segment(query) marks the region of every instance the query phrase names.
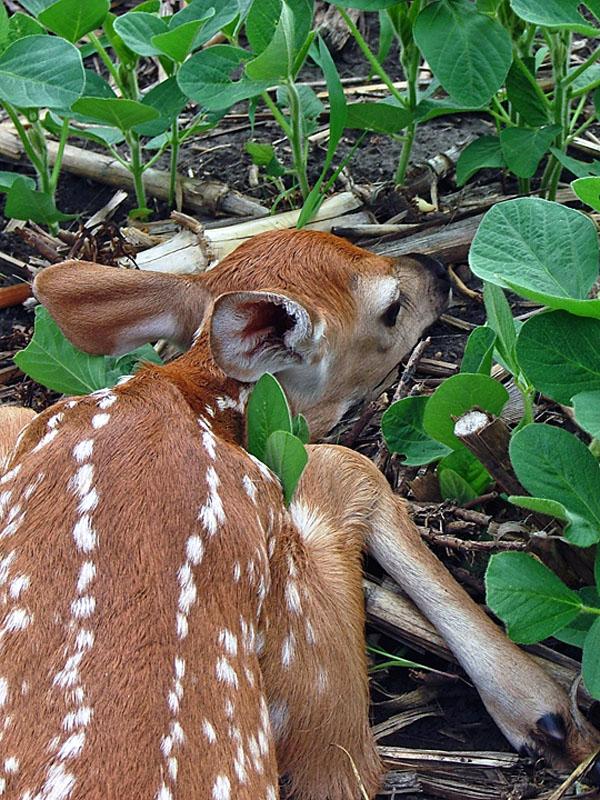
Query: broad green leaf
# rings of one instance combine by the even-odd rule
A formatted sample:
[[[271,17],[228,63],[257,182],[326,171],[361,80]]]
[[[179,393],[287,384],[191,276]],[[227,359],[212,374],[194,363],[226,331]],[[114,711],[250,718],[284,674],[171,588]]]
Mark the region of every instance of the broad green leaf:
[[[591,315],[600,302],[585,300],[598,275],[598,238],[594,223],[583,213],[561,205],[536,198],[520,198],[498,203],[485,214],[473,242],[469,256],[470,266],[475,275],[494,284],[515,290],[527,297],[554,307],[562,307],[581,315]]]
[[[85,81],[84,70],[80,54],[72,44],[58,37],[57,36],[28,36],[16,41],[8,47],[0,57],[0,99],[8,102],[20,108],[68,108],[82,93]]]
[[[158,118],[134,127],[135,132],[145,136],[157,136],[169,128],[185,107],[187,103],[187,98],[180,89],[174,76],[159,83],[144,96],[142,104],[156,110],[159,114]]]
[[[146,56],[159,55],[161,51],[152,43],[153,37],[168,32],[168,26],[164,19],[152,14],[144,12],[129,12],[118,17],[114,21],[114,30],[130,50],[139,55]]]
[[[362,103],[352,103],[347,105],[347,113],[346,128],[364,130],[388,134],[395,134],[400,132],[414,119],[411,111],[398,105],[382,102],[364,102]]]
[[[169,28],[173,29],[194,20],[202,19],[206,20],[197,34],[192,49],[196,49],[204,44],[216,34],[223,30],[229,23],[237,17],[239,10],[237,0],[193,0],[173,16],[169,24]],[[208,15],[212,8],[213,16]]]
[[[574,394],[600,389],[600,320],[574,316],[563,311],[553,311],[536,315],[525,322],[519,334],[516,350],[518,361],[524,373],[537,390],[552,399],[564,404],[570,404]]]
[[[400,453],[404,456],[403,463],[412,466],[418,466],[431,463],[438,460],[451,452],[447,446],[438,442],[426,433],[423,426],[423,418],[428,397],[409,397],[398,401],[391,405],[383,415],[381,425],[386,444],[390,452]]]
[[[510,638],[517,642],[528,644],[540,641],[552,635],[576,618],[582,605],[579,596],[565,585],[557,576],[544,565],[528,554],[515,552],[495,554],[490,560],[485,578],[487,604],[494,613],[505,622]]]
[[[586,636],[583,648],[582,663],[582,674],[585,686],[589,693],[596,699],[600,698],[600,618],[597,617]]]
[[[47,8],[55,2],[55,0],[21,0],[20,4],[28,11],[35,16],[37,16]]]
[[[354,8],[366,11],[374,11],[389,8],[398,4],[398,0],[344,0],[342,3],[337,0],[326,0],[326,2],[344,8]]]
[[[87,124],[85,127],[78,127],[73,125],[69,125],[68,132],[69,137],[78,138],[96,142],[102,145],[115,145],[124,141],[124,135],[120,130],[106,126],[94,126]],[[63,120],[52,112],[48,112],[44,117],[42,121],[43,127],[55,136],[60,136],[63,124]],[[74,118],[86,120],[79,115],[74,115]]]
[[[533,72],[528,68],[529,64],[516,57],[507,75],[506,84],[507,98],[510,102],[514,111],[520,114],[522,121],[532,126],[543,126],[549,122],[550,108],[548,101],[536,80]]]
[[[77,42],[82,36],[100,27],[110,9],[110,0],[66,0],[58,0],[38,15],[38,19],[51,31],[73,43]]]
[[[596,587],[596,591],[600,594],[600,548],[597,548],[596,553],[594,568],[594,575]]]
[[[499,138],[495,136],[482,136],[467,145],[460,154],[456,166],[456,180],[457,186],[463,186],[475,173],[484,168],[503,168],[505,164]]]
[[[454,101],[468,105],[482,105],[487,103],[503,84],[512,60],[512,46],[509,34],[499,23],[484,14],[479,13],[469,0],[437,0],[422,10],[417,18],[414,29],[414,38],[436,77]]]
[[[0,192],[5,192],[10,189],[15,181],[20,179],[25,182],[30,189],[36,189],[36,182],[33,178],[21,174],[4,171],[0,171]]]
[[[451,377],[440,385],[428,400],[423,417],[423,427],[430,436],[454,449],[461,449],[465,447],[454,434],[454,418],[455,418],[474,408],[479,408],[496,415],[500,413],[508,399],[508,392],[500,383],[485,375],[462,373]]]
[[[280,479],[286,504],[290,503],[299,480],[308,461],[308,455],[302,442],[290,432],[282,430],[277,430],[270,435],[265,446],[264,462]]]
[[[471,452],[464,448],[455,451],[444,457],[439,463],[437,469],[438,476],[440,477],[440,485],[442,488],[441,476],[447,470],[454,472],[468,485],[470,492],[470,496],[463,501],[475,498],[484,493],[491,483],[491,477],[485,468]],[[443,496],[447,496],[442,491]],[[461,499],[457,497],[454,499]]]
[[[245,31],[250,45],[255,55],[261,53],[269,44],[272,40],[282,11],[282,0],[254,0],[246,17]],[[312,28],[313,6],[313,0],[285,0],[292,12],[294,20],[294,50],[299,51]]]
[[[594,439],[600,439],[600,389],[593,391],[585,391],[574,395],[571,399],[574,410],[575,418],[579,426],[591,435]]]
[[[584,645],[587,634],[593,624],[599,617],[591,613],[581,612],[571,623],[560,630],[554,633],[554,637],[560,641],[578,647],[582,649]],[[600,597],[594,587],[584,587],[577,592],[583,604],[589,607],[593,607],[600,608]]]
[[[275,151],[272,145],[264,143],[252,142],[246,142],[244,148],[251,158],[253,163],[264,168],[267,175],[274,177],[279,177],[285,174],[286,170],[277,158]]]
[[[246,51],[226,45],[215,45],[191,56],[182,66],[177,75],[177,80],[182,92],[208,110],[219,110],[228,108],[238,102],[258,95],[272,85],[270,81],[255,82],[244,78],[233,82],[229,76],[248,56]]]
[[[500,140],[503,156],[507,166],[517,176],[523,178],[529,178],[534,175],[542,158],[547,152],[553,140],[560,131],[560,126],[549,125],[544,127],[535,129],[512,127],[503,129],[500,133]]]
[[[484,106],[469,104],[460,104],[450,98],[434,99],[430,97],[424,97],[417,105],[414,111],[414,117],[419,122],[425,122],[441,116],[446,116],[454,114],[459,114],[481,110]]]
[[[46,34],[44,27],[33,18],[20,12],[16,12],[9,17],[8,30],[8,36],[7,45],[27,36],[42,35]]]
[[[491,371],[493,352],[497,337],[493,329],[490,327],[481,326],[474,329],[469,336],[465,349],[460,369],[461,372],[470,373],[480,373],[489,376]]]
[[[588,36],[593,36],[597,34],[596,29],[588,23],[578,10],[580,4],[579,0],[510,0],[510,4],[514,12],[525,21],[546,27],[563,28],[573,30]]]
[[[4,51],[5,47],[8,45],[9,37],[9,20],[7,11],[5,6],[2,2],[0,5],[0,53]]]
[[[296,437],[304,444],[308,444],[310,440],[310,433],[308,423],[306,419],[302,414],[299,414],[292,419],[292,434]]]
[[[319,58],[319,65],[325,77],[329,96],[329,106],[330,110],[329,121],[329,138],[323,173],[330,167],[347,124],[348,116],[348,107],[342,84],[334,61],[323,39],[319,38],[318,46]]]
[[[571,187],[580,200],[597,212],[600,212],[600,177],[582,177],[572,182]]]
[[[265,373],[254,386],[248,402],[246,414],[247,418],[247,448],[250,453],[264,462],[267,441],[272,433],[276,431],[292,432],[292,421],[289,406],[284,392],[276,378],[269,373]]]
[[[563,505],[570,523],[565,532],[565,537],[578,546],[586,547],[600,540],[600,465],[584,444],[576,437],[565,430],[544,424],[529,424],[513,435],[510,445],[510,457],[517,478],[527,491],[535,497],[553,500]]]
[[[106,98],[82,97],[74,103],[72,107],[75,112],[96,121],[110,125],[123,131],[127,131],[142,123],[156,119],[160,116],[158,111],[154,108],[137,101],[124,98]]]
[[[266,47],[253,59],[246,64],[245,71],[247,77],[254,81],[270,81],[274,83],[292,76],[294,56],[294,19],[293,12],[284,0],[282,4],[280,17],[272,39]]]
[[[476,498],[478,495],[463,477],[452,469],[448,468],[441,471],[438,470],[438,478],[441,496],[445,500],[450,500],[460,505],[464,504]]]
[[[600,64],[595,63],[591,65],[575,78],[570,85],[571,91],[583,90],[590,84],[596,82],[600,77]]]
[[[191,51],[196,40],[199,31],[202,26],[203,20],[194,20],[185,24],[152,37],[151,43],[157,50],[178,63],[182,63]]]
[[[96,390],[109,387],[115,384],[122,375],[131,373],[132,365],[144,361],[159,361],[152,347],[146,346],[119,358],[89,355],[78,350],[66,339],[46,309],[39,305],[35,310],[35,321],[34,336],[26,348],[15,355],[14,360],[18,367],[37,382],[54,390],[65,394],[84,395]]]
[[[516,362],[515,351],[517,336],[514,320],[510,306],[501,288],[489,282],[484,282],[483,298],[487,316],[487,323],[497,336],[495,345],[497,352],[513,375],[518,374],[518,366]]]
[[[576,177],[581,178],[591,176],[600,176],[600,160],[593,160],[590,162],[585,162],[568,156],[557,148],[551,147],[550,151],[564,167],[575,175]]]
[[[21,177],[14,181],[8,192],[4,212],[7,217],[14,219],[27,220],[46,225],[61,221],[74,219],[76,215],[64,214],[57,209],[51,196],[42,192],[32,189],[28,178],[26,179]]]
[[[508,499],[511,503],[522,508],[562,520],[568,522],[568,516],[565,507],[560,503],[556,501],[537,497],[512,495]]]

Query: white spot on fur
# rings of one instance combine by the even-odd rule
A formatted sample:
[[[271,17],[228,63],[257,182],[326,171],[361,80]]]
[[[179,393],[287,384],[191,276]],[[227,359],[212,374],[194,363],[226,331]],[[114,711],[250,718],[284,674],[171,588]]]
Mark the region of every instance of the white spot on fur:
[[[254,502],[256,502],[257,491],[253,481],[248,475],[244,475],[242,481],[243,486],[244,490],[250,499]]]
[[[110,418],[110,414],[106,413],[100,413],[93,416],[91,422],[93,428],[97,430],[105,426],[109,422]]]
[[[8,612],[5,618],[2,630],[0,630],[0,637],[6,633],[16,632],[24,630],[29,626],[33,619],[33,616],[24,608],[15,608]]]
[[[114,393],[110,393],[103,397],[97,404],[98,408],[104,411],[110,408],[117,400],[117,395],[113,394]]]
[[[237,639],[235,635],[228,629],[222,629],[219,634],[219,642],[229,655],[233,656],[237,656]]]
[[[267,787],[266,796],[266,800],[277,800],[277,795],[275,787],[271,785]]]
[[[9,589],[9,596],[14,600],[18,600],[23,592],[29,588],[30,584],[30,580],[29,576],[23,575],[19,575],[12,580]]]
[[[273,734],[278,741],[282,739],[286,734],[289,717],[289,712],[287,704],[283,701],[278,701],[269,705],[268,710],[270,722],[270,726]]]
[[[234,687],[238,689],[238,679],[237,674],[227,659],[221,656],[217,661],[216,668],[216,673],[218,680]]]
[[[18,772],[20,762],[16,757],[12,756],[4,760],[4,769],[6,773],[10,774],[14,774]]]
[[[231,795],[229,778],[224,775],[219,775],[215,780],[212,791],[212,796],[213,800],[230,800]]]
[[[314,629],[310,621],[306,619],[305,624],[305,630],[306,640],[308,644],[313,645],[315,644],[316,640]]]
[[[291,503],[289,509],[291,518],[302,537],[306,540],[313,538],[324,524],[324,520],[316,508],[311,508],[304,503],[297,501]]]
[[[296,584],[291,580],[287,585],[285,590],[286,602],[290,611],[298,615],[301,614],[302,610],[300,598]]]
[[[177,636],[181,639],[186,638],[188,633],[188,625],[187,616],[182,613],[178,613],[176,617],[176,626]]]
[[[79,731],[79,732],[71,736],[64,742],[59,751],[58,755],[61,760],[65,760],[79,756],[83,748],[85,741],[85,731]]]
[[[172,800],[172,794],[169,788],[163,783],[161,787],[155,796],[155,800]]]
[[[22,467],[22,464],[18,464],[18,465],[8,472],[5,473],[0,480],[0,485],[3,485],[9,482],[18,475]]]
[[[87,619],[93,614],[96,604],[95,598],[87,595],[77,599],[71,603],[71,608],[72,616],[76,619]]]
[[[238,583],[240,579],[241,575],[241,571],[240,562],[236,561],[233,566],[233,578],[235,583]]]
[[[216,534],[219,525],[225,521],[225,516],[222,502],[218,492],[218,488],[220,484],[220,480],[213,466],[212,465],[207,468],[206,479],[209,491],[207,500],[201,508],[199,512],[199,518],[210,537]]]
[[[0,677],[0,707],[4,706],[7,702],[9,691],[9,687],[7,679],[4,677]]]
[[[81,464],[87,461],[92,457],[94,442],[92,439],[86,439],[78,443],[73,450],[73,455],[77,462]]]
[[[80,569],[77,585],[77,590],[79,594],[83,594],[87,589],[90,583],[92,582],[96,575],[96,567],[94,562],[88,560],[83,563]]]
[[[48,770],[48,777],[44,785],[42,795],[43,800],[67,800],[70,796],[75,783],[75,778],[73,774],[66,772],[63,764],[52,764]]]
[[[287,637],[285,638],[282,646],[281,663],[286,669],[290,666],[295,657],[295,638],[293,633],[289,632]]]
[[[48,420],[47,425],[49,429],[54,429],[62,422],[64,415],[61,411],[51,416]]]
[[[32,452],[36,453],[48,445],[58,434],[58,429],[54,428],[44,435],[33,449]]]
[[[168,761],[168,769],[169,775],[172,781],[176,782],[178,770],[178,763],[176,757],[171,757]]]
[[[204,547],[201,539],[199,535],[196,534],[189,537],[186,544],[186,555],[191,564],[195,566],[199,565],[203,557]]]
[[[62,724],[65,731],[70,732],[77,728],[82,728],[87,727],[91,720],[93,712],[91,708],[87,706],[85,706],[66,714]]]
[[[73,529],[73,538],[78,549],[85,553],[89,553],[95,549],[97,544],[97,537],[91,523],[91,519],[88,514],[84,514],[76,523]]]
[[[212,724],[206,719],[202,722],[202,730],[208,742],[212,744],[216,742],[217,738],[215,730]]]

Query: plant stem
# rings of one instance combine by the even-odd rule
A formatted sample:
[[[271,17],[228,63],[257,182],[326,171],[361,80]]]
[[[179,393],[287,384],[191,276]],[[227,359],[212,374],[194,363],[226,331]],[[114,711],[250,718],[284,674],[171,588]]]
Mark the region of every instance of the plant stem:
[[[596,63],[600,57],[600,46],[598,46],[586,60],[574,70],[565,77],[564,84],[566,86],[570,85],[575,80],[590,66]]]
[[[127,96],[126,90],[121,80],[117,70],[110,57],[98,38],[92,31],[88,35],[88,39],[95,49],[107,69],[113,80],[123,96]]]
[[[173,122],[172,126],[171,141],[170,166],[170,177],[168,203],[170,208],[174,207],[176,199],[177,181],[178,176],[177,171],[180,141],[179,140],[179,132],[178,119],[176,118]]]
[[[24,150],[35,169],[41,182],[41,177],[43,170],[43,166],[42,162],[35,151],[29,139],[27,132],[19,119],[18,114],[9,103],[4,102],[3,104],[21,140]]]
[[[62,125],[58,148],[52,172],[50,176],[50,192],[54,200],[62,164],[62,161],[66,144],[69,134],[69,126],[70,120],[65,118]]]
[[[293,132],[291,126],[287,123],[286,119],[268,93],[266,91],[261,94],[262,99],[268,107],[287,138],[291,141],[293,137]]]
[[[418,124],[414,115],[418,101],[417,85],[420,60],[420,53],[415,44],[412,42],[404,47],[402,53],[402,64],[408,86],[408,107],[412,113],[411,122],[407,125],[405,140],[403,144],[399,161],[394,176],[394,182],[398,187],[404,183]],[[416,3],[419,8],[421,3]]]
[[[139,208],[147,208],[147,203],[143,177],[144,168],[142,161],[140,140],[137,134],[130,132],[126,138],[130,149],[131,157],[131,164],[128,166],[133,177],[136,199]]]
[[[286,85],[288,96],[288,101],[290,112],[290,116],[292,123],[292,137],[290,141],[295,169],[299,182],[303,200],[305,200],[310,192],[310,188],[307,175],[307,161],[304,157],[302,121],[302,116],[300,100],[295,84],[290,80]]]
[[[407,101],[394,85],[381,64],[371,51],[368,45],[360,33],[356,25],[340,5],[336,6],[338,11],[346,23],[353,37],[373,70],[387,87],[392,95],[400,102],[403,107],[408,107]]]

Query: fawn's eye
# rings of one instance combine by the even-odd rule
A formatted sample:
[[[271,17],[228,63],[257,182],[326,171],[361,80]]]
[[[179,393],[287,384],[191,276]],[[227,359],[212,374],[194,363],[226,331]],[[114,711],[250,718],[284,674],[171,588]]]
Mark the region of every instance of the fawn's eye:
[[[394,327],[397,321],[398,316],[401,306],[400,300],[396,300],[388,307],[384,313],[381,318],[383,323],[386,327]]]

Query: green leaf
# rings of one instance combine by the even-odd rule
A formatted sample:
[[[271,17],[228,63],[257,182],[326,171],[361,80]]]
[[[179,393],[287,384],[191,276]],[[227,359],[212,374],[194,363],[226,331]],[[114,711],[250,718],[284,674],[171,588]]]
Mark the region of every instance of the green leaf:
[[[465,349],[460,369],[461,372],[470,373],[480,373],[489,376],[491,371],[493,352],[497,337],[495,331],[490,327],[481,326],[474,329],[469,336]]]
[[[600,548],[597,548],[596,553],[594,568],[594,576],[595,580],[596,590],[600,595]]]
[[[344,0],[344,2],[340,2],[337,0],[327,0],[325,2],[346,8],[354,8],[369,11],[374,11],[389,8],[398,4],[398,0]]]
[[[216,34],[223,30],[231,21],[238,16],[239,10],[237,0],[197,0],[193,0],[172,17],[169,26],[170,30],[195,20],[205,20],[196,36],[192,49],[196,49],[204,44]],[[212,9],[213,15],[208,14]]]
[[[469,451],[464,448],[454,451],[442,459],[438,465],[437,471],[443,496],[452,499],[457,499],[463,502],[473,499],[484,493],[491,483],[491,477],[479,460]],[[456,495],[452,497],[444,493],[442,485],[442,474],[447,470],[455,473],[465,482],[469,489],[469,497]]]
[[[290,503],[297,485],[308,460],[308,455],[302,441],[289,432],[282,430],[277,430],[270,435],[266,444],[264,461],[267,465],[280,479],[286,504]]]
[[[82,93],[85,81],[84,71],[81,57],[77,49],[70,43],[56,36],[28,36],[16,41],[8,47],[0,57],[0,99],[20,108],[68,108]]]
[[[454,418],[476,407],[496,415],[500,413],[508,399],[508,392],[500,383],[485,375],[461,373],[453,376],[442,383],[428,400],[423,417],[424,429],[430,436],[456,450],[465,447],[454,434]]]
[[[5,6],[2,2],[0,5],[0,53],[3,52],[9,41],[9,20],[7,11]]]
[[[25,182],[30,189],[36,189],[36,181],[32,178],[21,174],[4,171],[0,171],[0,192],[6,192],[11,188],[15,181],[20,179]]]
[[[441,496],[445,500],[450,500],[460,505],[462,505],[474,499],[478,496],[466,480],[459,474],[450,468],[446,468],[440,472],[438,469],[438,478]]]
[[[13,181],[12,185],[8,191],[4,212],[6,216],[13,219],[28,220],[41,224],[50,224],[61,221],[73,219],[77,216],[64,214],[57,209],[51,196],[42,192],[32,189],[29,180],[21,177]]]
[[[308,444],[310,440],[310,433],[308,423],[306,419],[302,414],[299,414],[292,419],[292,434],[296,437],[304,444]]]
[[[585,639],[582,658],[582,673],[585,686],[589,693],[595,698],[600,698],[600,618],[596,618],[589,631]]]
[[[519,372],[516,360],[515,352],[517,337],[515,323],[510,306],[502,289],[494,284],[485,281],[483,295],[487,318],[487,323],[496,334],[496,350],[512,374],[515,375]]]
[[[598,275],[598,239],[594,224],[585,214],[561,205],[536,198],[521,198],[498,203],[486,213],[479,227],[469,254],[470,266],[475,275],[499,286],[512,289],[525,296],[553,307],[564,308],[578,314],[591,316],[598,313],[599,301],[585,300]]]
[[[160,114],[157,118],[134,127],[135,132],[141,135],[155,137],[168,129],[186,106],[187,98],[180,89],[175,77],[171,77],[159,83],[145,95],[142,101],[142,105],[155,109]]]
[[[413,119],[413,114],[410,110],[391,103],[381,102],[348,103],[346,128],[373,131],[388,134],[400,133]]]
[[[272,40],[282,12],[282,0],[254,0],[246,18],[245,31],[250,45],[255,55],[260,54],[269,44]],[[313,7],[313,0],[285,0],[292,12],[294,20],[294,50],[299,52],[312,27]]]
[[[535,497],[512,495],[507,499],[513,504],[522,508],[564,521],[568,521],[568,514],[563,504],[553,500]]]
[[[506,83],[507,98],[510,102],[514,111],[519,113],[523,122],[534,127],[546,125],[549,121],[549,115],[550,109],[549,104],[543,92],[535,79],[535,75],[521,59],[515,58],[507,76]]]
[[[267,441],[272,433],[276,431],[283,431],[292,432],[292,421],[289,406],[284,392],[276,378],[269,373],[265,373],[254,386],[247,405],[247,450],[257,458],[266,463],[265,456]]]
[[[82,36],[100,27],[110,9],[110,0],[72,0],[58,0],[38,15],[38,19],[51,31],[73,43],[77,42]]]
[[[177,75],[177,81],[184,94],[208,110],[219,110],[228,108],[240,101],[258,95],[272,85],[270,81],[255,82],[244,78],[233,82],[229,76],[248,56],[246,51],[226,45],[215,45],[191,56],[182,66]]]
[[[534,175],[541,160],[548,150],[551,144],[561,129],[555,125],[549,125],[538,129],[532,129],[516,127],[504,128],[500,133],[500,141],[504,159],[509,169],[517,176],[523,178],[529,178]]]
[[[403,463],[412,466],[418,466],[431,463],[438,460],[451,452],[447,446],[436,441],[425,432],[423,425],[423,418],[428,397],[408,397],[393,403],[384,413],[381,424],[384,438],[389,451],[404,455]]]
[[[198,32],[202,26],[203,20],[194,20],[163,33],[153,36],[150,43],[159,51],[178,63],[182,63],[191,51],[196,40]]]
[[[597,36],[597,30],[587,22],[583,16],[578,12],[579,0],[528,0],[510,0],[510,4],[513,10],[521,19],[534,24],[552,28],[564,28],[576,31],[588,36]]]
[[[36,17],[48,7],[53,4],[54,0],[22,0],[20,4],[28,11]]]
[[[168,32],[168,26],[164,19],[152,14],[144,12],[129,12],[116,18],[114,22],[114,29],[129,49],[138,55],[147,56],[158,55],[162,52],[152,43],[153,37]]]
[[[42,35],[46,34],[44,27],[33,18],[20,12],[16,12],[9,17],[8,28],[8,38],[6,45],[16,41],[27,36]],[[1,53],[3,48],[0,48]]]
[[[244,148],[250,156],[254,164],[264,168],[267,175],[274,177],[279,177],[285,174],[286,170],[276,157],[275,151],[272,145],[264,143],[252,142],[245,142]]]
[[[425,122],[441,116],[445,116],[470,112],[482,109],[482,105],[460,104],[452,100],[452,98],[433,99],[429,97],[424,97],[417,105],[414,111],[414,117],[417,122]]]
[[[571,399],[574,410],[575,418],[579,426],[591,435],[594,439],[600,439],[600,391],[585,391],[575,394]]]
[[[505,163],[498,136],[482,136],[467,145],[460,154],[456,166],[456,182],[458,187],[462,186],[477,172],[483,168],[503,168]]]
[[[600,176],[600,160],[593,160],[590,162],[585,162],[568,156],[557,148],[551,147],[550,151],[564,167],[578,177]]]
[[[570,404],[574,394],[600,389],[600,320],[574,316],[563,311],[553,311],[534,316],[523,325],[517,341],[517,358],[526,376],[536,389],[548,397],[564,404]]]
[[[423,9],[418,16],[414,28],[414,38],[419,48],[428,62],[435,76],[454,101],[468,105],[485,105],[503,84],[512,60],[512,46],[509,34],[499,23],[484,14],[479,13],[469,0],[437,0]]]
[[[270,81],[274,83],[290,77],[293,69],[294,55],[294,15],[286,2],[282,2],[281,14],[272,39],[266,47],[252,60],[246,64],[245,73],[252,81]]]
[[[73,395],[84,395],[96,390],[109,387],[115,384],[121,376],[131,373],[133,364],[149,360],[157,361],[157,356],[152,347],[146,346],[119,358],[89,355],[78,350],[66,339],[46,309],[39,305],[35,310],[34,336],[26,348],[15,355],[14,360],[18,367],[35,381],[56,391]]]
[[[505,622],[510,638],[517,642],[528,644],[540,641],[552,635],[576,618],[582,605],[578,595],[570,589],[549,569],[531,556],[524,553],[511,552],[493,555],[490,560],[485,578],[487,604],[494,613]]]
[[[578,647],[582,649],[584,645],[586,636],[594,621],[598,619],[597,615],[591,613],[581,612],[571,623],[554,634],[554,637],[560,641]],[[594,587],[584,587],[576,592],[585,606],[600,608],[600,597]]]
[[[123,131],[127,131],[142,123],[156,119],[160,116],[158,111],[154,108],[137,101],[124,98],[104,98],[82,97],[73,104],[73,111],[91,119],[110,125]]]
[[[518,479],[528,492],[535,497],[553,500],[563,505],[571,522],[565,531],[565,537],[578,546],[586,547],[600,540],[600,465],[580,439],[562,429],[538,423],[528,425],[513,435],[510,445],[510,455],[512,464]]]
[[[580,200],[597,212],[600,212],[600,177],[582,177],[572,182],[571,187]]]

